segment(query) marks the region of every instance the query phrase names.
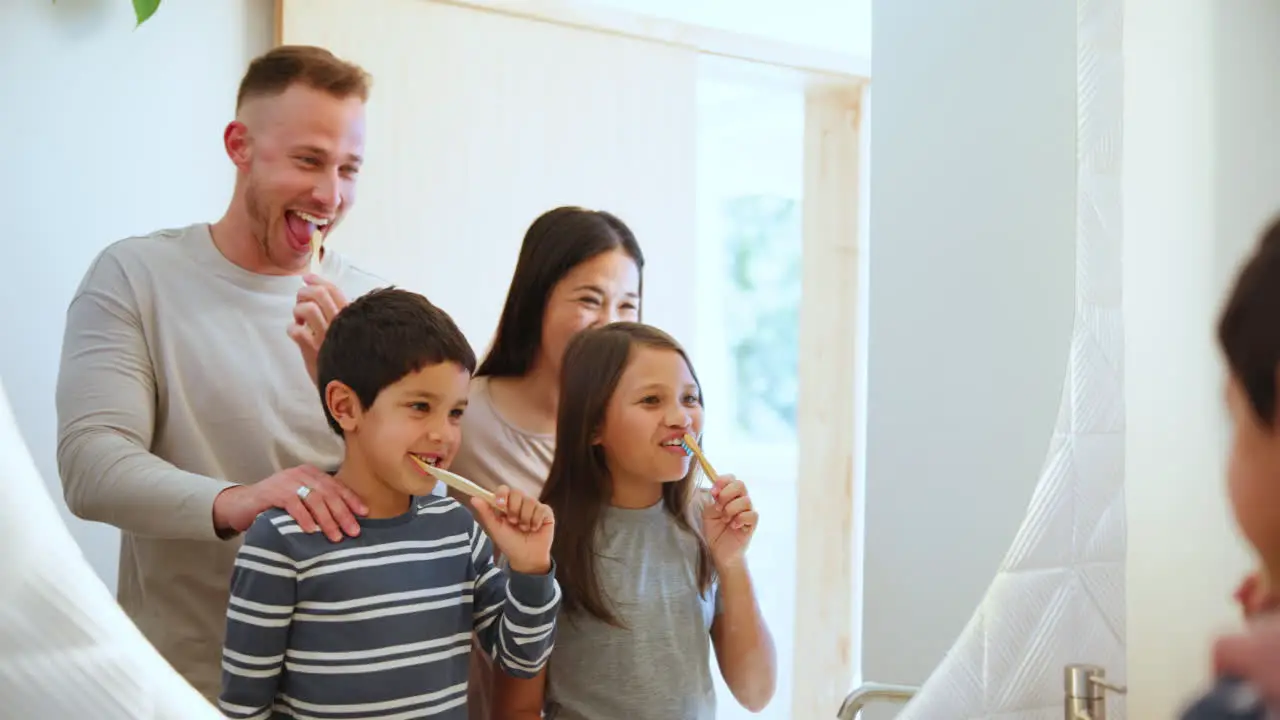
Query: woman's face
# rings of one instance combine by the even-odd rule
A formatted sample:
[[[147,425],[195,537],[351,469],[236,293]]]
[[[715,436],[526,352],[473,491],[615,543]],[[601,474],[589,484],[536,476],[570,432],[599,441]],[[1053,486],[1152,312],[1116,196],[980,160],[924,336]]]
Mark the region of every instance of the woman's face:
[[[619,321],[637,321],[639,316],[640,273],[635,261],[620,248],[594,256],[571,269],[556,285],[550,294],[544,311],[540,349],[540,362],[558,374],[565,349],[574,335],[585,329]]]

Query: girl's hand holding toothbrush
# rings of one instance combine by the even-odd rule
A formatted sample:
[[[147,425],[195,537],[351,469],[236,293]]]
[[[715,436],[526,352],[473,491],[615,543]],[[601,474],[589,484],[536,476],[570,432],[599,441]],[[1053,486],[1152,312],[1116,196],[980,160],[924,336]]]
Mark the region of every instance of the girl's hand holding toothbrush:
[[[758,516],[745,485],[730,474],[722,474],[710,490],[710,501],[703,506],[703,528],[715,566],[721,570],[741,564],[758,522]]]

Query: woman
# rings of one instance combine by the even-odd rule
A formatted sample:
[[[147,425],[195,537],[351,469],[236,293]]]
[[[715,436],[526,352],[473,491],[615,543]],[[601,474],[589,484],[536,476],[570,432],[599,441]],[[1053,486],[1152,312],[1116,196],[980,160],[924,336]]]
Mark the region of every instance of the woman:
[[[504,483],[532,497],[539,497],[553,459],[562,355],[571,338],[582,330],[618,321],[636,321],[640,315],[643,256],[633,233],[620,219],[606,212],[562,206],[542,214],[527,230],[492,345],[476,372],[463,422],[462,445],[451,466],[454,471],[491,490]],[[473,648],[468,706],[471,720],[488,720],[493,672],[486,658]]]

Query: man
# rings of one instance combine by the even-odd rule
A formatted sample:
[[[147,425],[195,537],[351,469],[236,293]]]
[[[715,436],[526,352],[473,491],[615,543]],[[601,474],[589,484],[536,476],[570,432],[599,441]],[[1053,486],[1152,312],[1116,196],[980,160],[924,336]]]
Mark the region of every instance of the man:
[[[69,305],[57,391],[59,470],[68,506],[77,517],[112,524],[122,530],[118,600],[152,645],[211,702],[219,693],[221,649],[237,538],[263,510],[285,508],[306,532],[322,532],[332,540],[359,533],[360,501],[318,468],[332,469],[340,457],[340,442],[328,429],[319,399],[294,343],[306,345],[306,326],[293,307],[329,316],[347,300],[383,284],[328,250],[321,255],[322,273],[335,287],[304,284],[313,230],[329,233],[352,207],[363,151],[369,75],[321,48],[292,46],[274,49],[251,63],[240,85],[235,118],[224,130],[224,148],[237,169],[233,197],[222,219],[115,242],[96,257]]]

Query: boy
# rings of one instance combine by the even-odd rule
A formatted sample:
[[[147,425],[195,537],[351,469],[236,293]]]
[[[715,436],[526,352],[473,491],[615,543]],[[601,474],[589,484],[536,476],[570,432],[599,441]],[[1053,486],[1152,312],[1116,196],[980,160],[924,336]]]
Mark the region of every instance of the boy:
[[[1248,619],[1263,617],[1245,634],[1221,639],[1215,647],[1215,669],[1222,679],[1212,693],[1198,700],[1181,716],[1187,720],[1265,717],[1264,705],[1280,702],[1280,676],[1274,664],[1280,657],[1280,635],[1274,630],[1275,582],[1280,579],[1280,386],[1280,223],[1274,223],[1265,231],[1260,242],[1243,267],[1229,295],[1218,326],[1218,341],[1227,366],[1226,401],[1233,430],[1228,469],[1228,493],[1238,527],[1259,558],[1259,571],[1248,577],[1235,594]]]
[[[363,295],[340,312],[328,330],[317,359],[317,379],[327,419],[345,443],[344,460],[333,478],[356,495],[369,510],[357,535],[332,542],[321,533],[306,533],[284,510],[272,509],[259,516],[247,533],[234,567],[222,666],[221,710],[230,718],[355,717],[428,717],[444,720],[465,718],[471,633],[501,668],[516,677],[533,677],[543,668],[552,648],[560,594],[549,557],[554,523],[549,508],[504,486],[498,490],[498,513],[481,500],[472,501],[486,537],[469,511],[451,498],[430,496],[435,482],[410,456],[446,468],[456,452],[475,356],[454,322],[420,295],[389,287]],[[318,514],[326,509],[301,485],[296,500]],[[489,536],[509,562],[509,576],[495,566]]]
[[[1236,594],[1248,617],[1274,609],[1273,581],[1280,579],[1280,451],[1280,408],[1277,403],[1277,382],[1280,377],[1280,222],[1267,229],[1254,253],[1244,265],[1228,297],[1218,328],[1218,339],[1228,370],[1226,401],[1234,431],[1228,470],[1228,492],[1240,531],[1259,556],[1260,570],[1248,578]]]

